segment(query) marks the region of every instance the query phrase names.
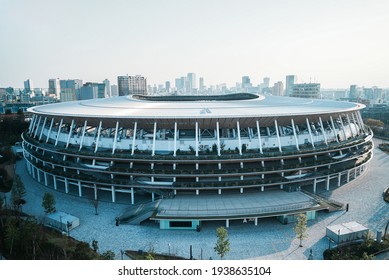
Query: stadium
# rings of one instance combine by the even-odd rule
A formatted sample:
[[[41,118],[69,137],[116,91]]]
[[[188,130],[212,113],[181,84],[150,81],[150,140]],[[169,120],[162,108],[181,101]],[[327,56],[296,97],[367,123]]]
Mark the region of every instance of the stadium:
[[[202,222],[218,220],[225,221],[227,228],[231,221],[258,224],[258,219],[266,217],[276,217],[283,223],[294,221],[298,213],[306,213],[309,219],[315,219],[317,211],[328,210],[331,206],[319,198],[318,194],[343,185],[363,174],[372,156],[372,133],[363,123],[360,112],[364,105],[355,103],[239,93],[226,95],[202,96],[151,96],[137,95],[50,104],[29,108],[32,119],[28,130],[22,135],[24,152],[28,171],[35,180],[55,190],[97,201],[109,198],[112,202],[128,204],[128,209],[116,217],[118,222],[137,224],[147,219],[155,220],[162,229],[199,229]]]

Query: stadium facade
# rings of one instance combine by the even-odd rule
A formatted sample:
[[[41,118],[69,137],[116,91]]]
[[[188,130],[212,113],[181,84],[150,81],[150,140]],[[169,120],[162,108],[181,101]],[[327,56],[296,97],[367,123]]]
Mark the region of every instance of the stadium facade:
[[[295,214],[304,212],[314,219],[316,211],[322,209],[316,199],[305,194],[304,190],[313,194],[340,186],[358,177],[367,169],[367,165],[372,156],[372,133],[363,123],[360,112],[364,105],[355,103],[269,96],[242,93],[222,96],[147,96],[137,95],[44,105],[28,109],[33,115],[29,128],[23,135],[24,154],[28,171],[32,177],[46,186],[68,193],[97,200],[107,194],[112,202],[122,202],[141,207],[133,212],[159,221],[161,228],[194,228],[207,220],[225,220],[228,226],[229,220],[240,219],[257,223],[260,217],[276,216],[284,221],[293,218]]]

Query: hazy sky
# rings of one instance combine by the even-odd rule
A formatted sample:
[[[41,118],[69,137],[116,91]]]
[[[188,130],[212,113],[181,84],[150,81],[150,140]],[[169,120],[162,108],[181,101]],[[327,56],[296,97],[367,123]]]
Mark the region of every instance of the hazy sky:
[[[242,0],[236,1],[220,0],[166,0],[111,1],[39,0],[0,0],[0,87],[10,86],[23,87],[23,81],[29,78],[33,80],[35,87],[48,87],[48,78],[80,78],[84,81],[101,81],[106,78],[116,85],[118,75],[144,75],[150,84],[162,84],[169,79],[174,86],[174,78],[193,72],[204,78],[207,85],[226,82],[231,87],[245,75],[249,75],[253,84],[257,84],[266,76],[271,77],[271,84],[280,80],[285,83],[285,75],[296,74],[301,82],[318,81],[326,88],[345,88],[351,85],[389,87],[389,0],[321,0]]]

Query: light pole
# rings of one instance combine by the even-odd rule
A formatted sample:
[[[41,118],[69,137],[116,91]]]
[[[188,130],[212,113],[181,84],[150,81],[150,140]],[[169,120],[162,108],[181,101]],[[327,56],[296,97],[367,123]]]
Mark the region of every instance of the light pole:
[[[169,260],[171,257],[171,253],[170,249],[171,245],[172,244],[168,243],[169,256]]]

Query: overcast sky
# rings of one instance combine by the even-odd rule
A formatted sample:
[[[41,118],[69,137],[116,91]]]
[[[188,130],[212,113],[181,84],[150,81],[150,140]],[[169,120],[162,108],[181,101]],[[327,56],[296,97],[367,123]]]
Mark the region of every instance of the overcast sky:
[[[29,78],[33,80],[35,87],[48,87],[48,78],[80,78],[84,81],[101,81],[106,78],[116,85],[118,75],[144,75],[150,84],[162,84],[169,79],[174,86],[174,78],[193,72],[204,78],[207,85],[226,82],[228,86],[233,86],[245,75],[249,75],[253,84],[259,84],[264,76],[271,77],[271,84],[280,80],[285,83],[285,75],[296,74],[299,82],[318,81],[325,88],[347,88],[351,85],[389,87],[389,0],[383,0],[325,0],[321,1],[309,0],[242,0],[236,1],[220,0],[167,0],[111,1],[41,0],[0,0],[0,87],[12,86],[23,87],[23,81]]]

